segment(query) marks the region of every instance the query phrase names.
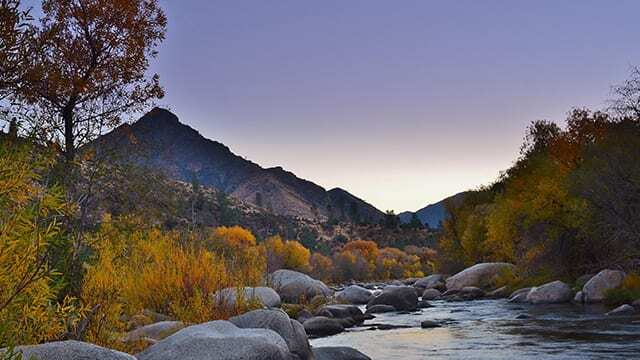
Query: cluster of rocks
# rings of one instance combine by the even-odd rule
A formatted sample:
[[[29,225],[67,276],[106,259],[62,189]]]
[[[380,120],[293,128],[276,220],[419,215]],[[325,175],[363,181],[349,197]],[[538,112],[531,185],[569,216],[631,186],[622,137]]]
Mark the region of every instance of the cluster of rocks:
[[[147,341],[149,347],[135,356],[77,341],[66,341],[19,347],[24,358],[51,359],[145,360],[206,359],[285,359],[290,360],[323,359],[370,359],[355,349],[343,347],[327,347],[311,348],[308,338],[335,335],[355,326],[364,326],[364,321],[375,318],[375,314],[391,312],[411,312],[430,306],[429,300],[459,301],[486,298],[508,298],[509,302],[534,304],[579,303],[603,302],[608,290],[619,287],[626,275],[623,271],[604,270],[593,276],[586,276],[579,280],[582,289],[575,294],[569,285],[561,281],[555,281],[535,287],[520,289],[511,293],[504,287],[494,289],[490,288],[504,271],[513,270],[514,265],[506,263],[483,263],[475,265],[449,277],[436,273],[426,277],[392,282],[388,284],[353,284],[340,289],[336,293],[322,282],[304,274],[289,270],[279,270],[269,275],[268,282],[272,287],[227,288],[212,294],[213,299],[220,304],[235,306],[241,301],[263,304],[264,309],[255,310],[232,318],[227,321],[216,321],[195,325],[189,325],[149,311],[131,320],[139,326],[122,337],[123,342]],[[341,303],[321,306],[313,312],[303,308],[293,320],[280,307],[283,303],[303,302],[317,297],[336,300]],[[612,316],[634,314],[639,303],[621,305],[607,314]],[[420,325],[424,328],[441,327],[440,323],[425,319]],[[396,327],[386,324],[368,324],[370,329],[388,329]],[[364,304],[366,311],[360,309]]]

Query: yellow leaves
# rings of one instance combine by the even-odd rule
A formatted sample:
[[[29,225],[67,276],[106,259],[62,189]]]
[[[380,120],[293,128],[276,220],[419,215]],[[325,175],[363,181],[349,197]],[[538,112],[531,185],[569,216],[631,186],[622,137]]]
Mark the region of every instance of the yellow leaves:
[[[304,272],[310,271],[310,266],[309,262],[311,254],[310,251],[297,241],[293,240],[289,240],[283,241],[280,236],[272,236],[268,238],[261,244],[264,248],[266,253],[268,270],[271,272],[283,268]]]
[[[56,304],[56,292],[52,286],[52,277],[57,274],[50,268],[48,261],[48,250],[52,244],[60,239],[60,230],[56,218],[66,206],[60,189],[55,187],[46,187],[37,181],[48,172],[51,165],[50,158],[35,151],[28,146],[4,143],[0,145],[0,347],[6,346],[8,341],[23,344],[35,343],[54,339],[76,323],[81,314],[73,299],[68,298],[61,304]]]

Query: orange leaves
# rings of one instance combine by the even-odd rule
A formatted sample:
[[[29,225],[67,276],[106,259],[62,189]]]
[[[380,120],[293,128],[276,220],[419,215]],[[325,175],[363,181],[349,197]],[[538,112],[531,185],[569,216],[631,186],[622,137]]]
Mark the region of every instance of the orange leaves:
[[[223,226],[213,229],[213,239],[223,245],[223,246],[235,249],[247,248],[256,245],[256,238],[250,231],[243,228],[239,226],[228,227]]]

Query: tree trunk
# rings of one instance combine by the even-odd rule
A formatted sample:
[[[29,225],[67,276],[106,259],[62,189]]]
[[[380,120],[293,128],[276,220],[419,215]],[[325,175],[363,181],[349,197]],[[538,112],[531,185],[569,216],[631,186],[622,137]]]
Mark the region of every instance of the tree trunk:
[[[64,128],[65,148],[64,153],[66,160],[70,162],[74,160],[75,156],[75,149],[73,129],[73,105],[69,103],[62,111],[62,116],[64,123]]]

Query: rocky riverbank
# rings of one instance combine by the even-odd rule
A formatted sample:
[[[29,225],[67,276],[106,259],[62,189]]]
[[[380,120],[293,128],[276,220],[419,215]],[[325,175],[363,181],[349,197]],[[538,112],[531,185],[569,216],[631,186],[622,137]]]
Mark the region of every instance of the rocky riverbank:
[[[509,291],[505,288],[492,288],[497,276],[506,269],[512,269],[514,265],[503,263],[482,263],[449,277],[441,274],[434,274],[423,278],[383,283],[352,284],[332,289],[325,284],[304,274],[288,270],[280,270],[271,274],[268,282],[272,287],[226,289],[211,295],[221,303],[232,306],[240,299],[261,303],[264,307],[229,319],[199,324],[186,324],[149,311],[142,315],[153,323],[138,326],[121,337],[123,342],[144,341],[149,346],[139,353],[132,355],[77,341],[63,341],[16,348],[26,359],[33,357],[40,360],[55,359],[141,360],[210,359],[335,359],[370,359],[367,355],[348,347],[311,347],[309,339],[326,337],[348,331],[386,330],[412,327],[417,325],[381,323],[376,322],[376,314],[396,313],[410,315],[433,305],[428,301],[454,302],[504,298],[512,304],[527,303],[532,305],[572,303],[596,303],[602,301],[607,290],[619,287],[626,274],[619,271],[605,270],[581,280],[584,284],[577,293],[566,283],[555,281],[535,287]],[[634,304],[626,304],[607,313],[607,316],[626,316],[638,312]],[[448,322],[435,319],[422,319],[417,323],[426,330],[446,326]],[[321,303],[315,307],[308,304]]]

